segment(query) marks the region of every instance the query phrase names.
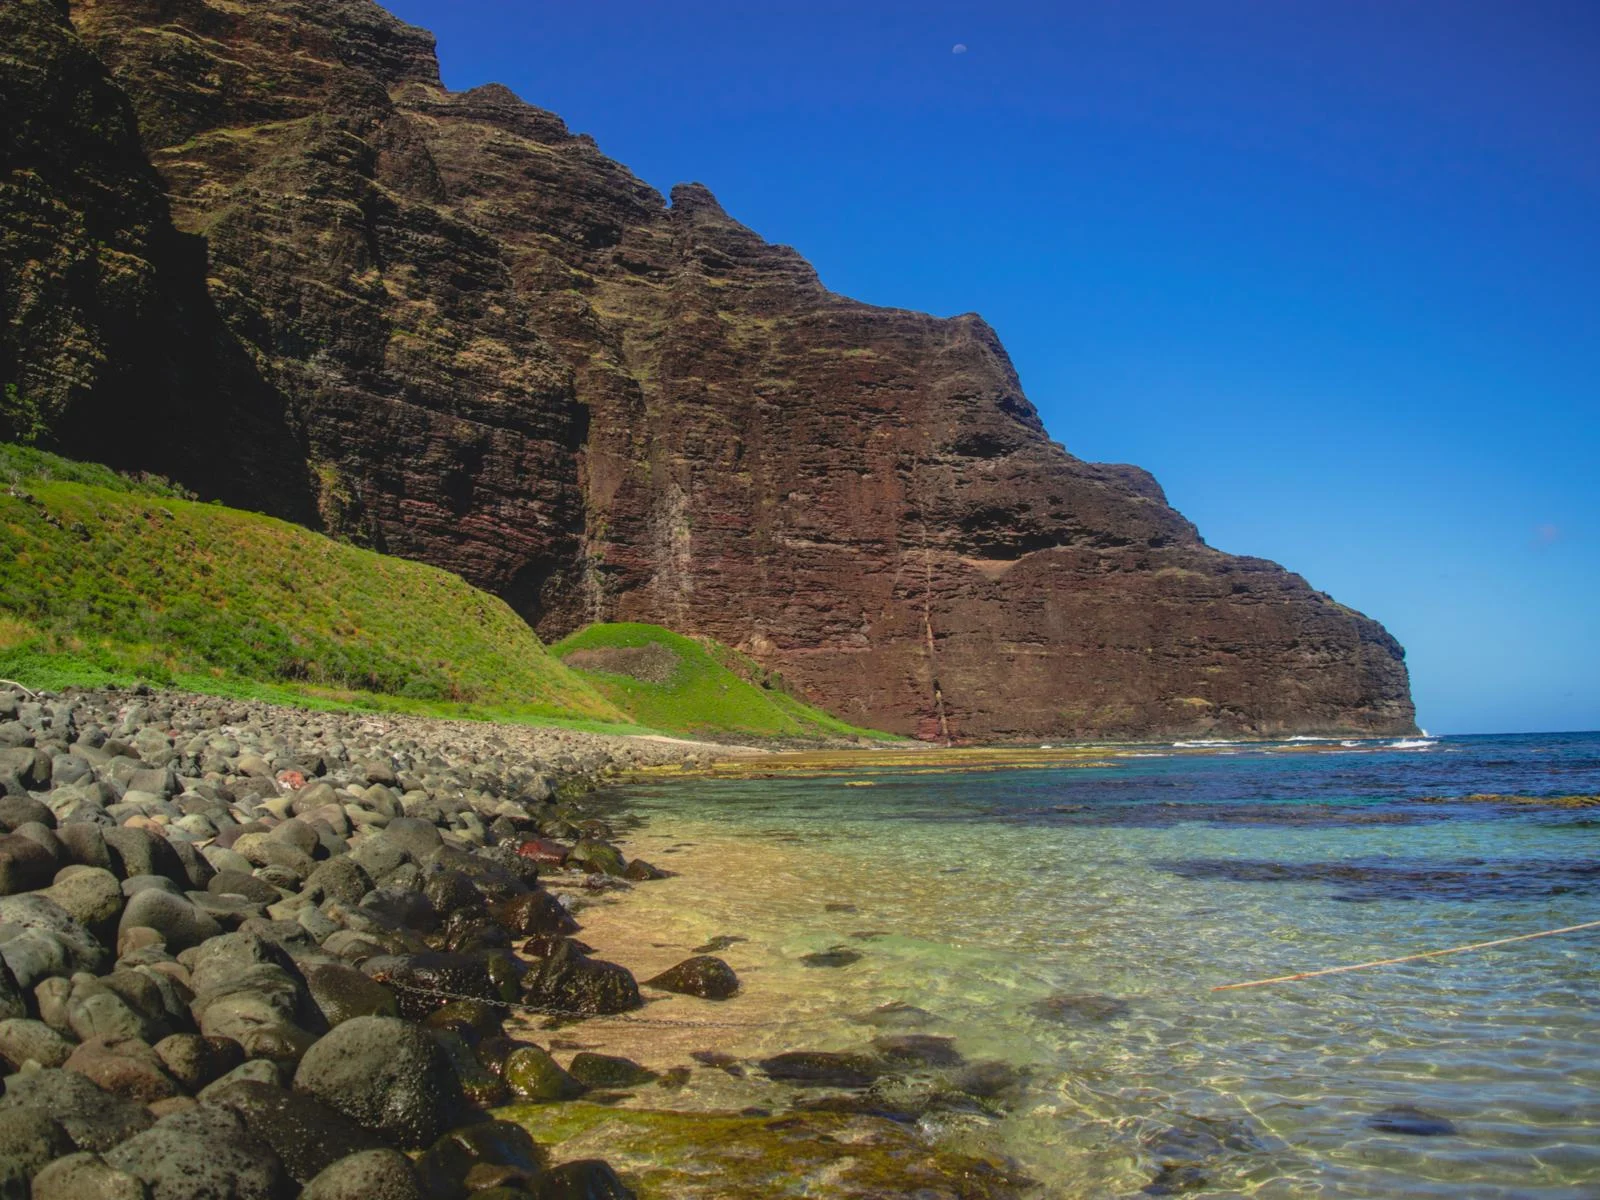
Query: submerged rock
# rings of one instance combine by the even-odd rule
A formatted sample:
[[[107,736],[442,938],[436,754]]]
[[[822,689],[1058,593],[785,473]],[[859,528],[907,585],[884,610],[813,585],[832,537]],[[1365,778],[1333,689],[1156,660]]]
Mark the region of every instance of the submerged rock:
[[[886,1061],[898,1065],[947,1068],[962,1066],[966,1061],[963,1055],[954,1049],[954,1038],[919,1034],[880,1035],[872,1041],[873,1050]]]
[[[1030,1013],[1043,1019],[1061,1022],[1103,1022],[1127,1015],[1130,1010],[1126,1001],[1106,995],[1078,993],[1058,993],[1029,1005]]]
[[[586,1052],[577,1053],[568,1065],[568,1072],[585,1087],[608,1089],[637,1087],[657,1081],[660,1075],[625,1057]]]
[[[717,935],[702,945],[692,948],[692,953],[699,954],[715,954],[727,949],[737,943],[748,942],[748,938],[741,935]]]
[[[824,1086],[854,1088],[867,1086],[887,1071],[885,1064],[870,1056],[862,1054],[818,1051],[792,1051],[759,1060],[757,1064],[773,1080],[806,1086]]]
[[[800,960],[805,966],[813,968],[837,968],[847,966],[859,961],[863,956],[860,951],[841,946],[835,946],[825,951],[813,952],[801,956]]]
[[[921,1028],[933,1023],[936,1019],[933,1014],[922,1008],[901,1002],[890,1002],[853,1018],[856,1022],[886,1029],[912,1029]]]
[[[1450,1136],[1459,1132],[1453,1122],[1446,1118],[1411,1105],[1395,1105],[1383,1109],[1367,1118],[1365,1122],[1367,1126],[1381,1132],[1421,1137]]]

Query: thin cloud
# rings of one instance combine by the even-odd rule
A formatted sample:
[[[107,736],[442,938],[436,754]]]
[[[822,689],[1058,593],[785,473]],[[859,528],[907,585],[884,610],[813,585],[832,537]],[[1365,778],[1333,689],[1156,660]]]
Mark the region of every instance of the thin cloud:
[[[954,55],[963,55],[968,52],[968,48],[966,44],[962,43],[956,43],[952,48],[951,53]]]

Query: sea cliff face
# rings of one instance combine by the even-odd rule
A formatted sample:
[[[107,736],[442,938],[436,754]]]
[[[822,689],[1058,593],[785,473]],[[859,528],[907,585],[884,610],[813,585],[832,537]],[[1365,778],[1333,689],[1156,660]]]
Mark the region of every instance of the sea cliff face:
[[[829,292],[801,256],[738,225],[699,184],[661,196],[552,115],[493,85],[453,94],[441,86],[430,36],[363,0],[76,0],[16,0],[0,19],[24,54],[0,65],[8,111],[26,114],[6,148],[0,210],[7,326],[0,368],[32,418],[64,449],[173,475],[201,491],[448,568],[505,597],[546,636],[598,619],[656,622],[739,646],[846,720],[929,737],[1139,736],[1184,733],[1406,732],[1415,727],[1402,649],[1382,628],[1271,563],[1212,551],[1141,469],[1081,462],[1049,439],[995,333],[974,314],[948,319],[863,305]],[[131,261],[143,289],[132,301],[112,277]]]

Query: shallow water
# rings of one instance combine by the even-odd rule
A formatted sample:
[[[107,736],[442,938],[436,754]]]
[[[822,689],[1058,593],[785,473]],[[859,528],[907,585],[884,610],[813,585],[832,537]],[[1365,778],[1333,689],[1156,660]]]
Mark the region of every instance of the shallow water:
[[[1438,739],[1398,748],[1378,743],[1124,751],[1101,768],[912,776],[884,769],[847,780],[693,781],[628,789],[627,805],[645,818],[629,850],[681,874],[585,912],[586,937],[602,947],[632,945],[628,964],[643,978],[720,935],[742,938],[717,951],[741,974],[743,994],[721,1006],[678,996],[651,1004],[648,1015],[687,1024],[594,1026],[607,1048],[667,1068],[710,1050],[745,1060],[793,1048],[858,1050],[896,1018],[870,1015],[882,1004],[912,1004],[932,1015],[917,1032],[952,1036],[969,1060],[999,1059],[1027,1072],[1001,1117],[939,1117],[928,1130],[957,1144],[1001,1146],[1055,1197],[1134,1195],[1160,1176],[1191,1195],[1594,1198],[1600,1191],[1600,930],[1262,988],[1212,993],[1218,985],[1429,950],[1600,919],[1600,808],[1432,799],[1490,792],[1539,797],[1600,793],[1600,735]],[[720,1069],[713,1058],[670,1103],[716,1110],[771,1103],[773,1086],[752,1069]]]

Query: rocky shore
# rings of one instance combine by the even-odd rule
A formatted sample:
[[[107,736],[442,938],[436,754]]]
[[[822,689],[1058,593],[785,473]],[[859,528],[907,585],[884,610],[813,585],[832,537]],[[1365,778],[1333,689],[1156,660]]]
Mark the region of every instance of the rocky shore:
[[[538,882],[541,871],[575,871],[575,878],[651,878],[654,868],[624,858],[575,796],[619,769],[696,759],[707,748],[688,743],[452,722],[316,713],[207,697],[101,692],[54,696],[0,688],[0,1055],[7,1070],[0,1114],[0,1195],[42,1200],[314,1197],[318,1200],[398,1200],[413,1197],[623,1197],[633,1194],[603,1161],[551,1164],[523,1129],[485,1114],[500,1102],[545,1100],[583,1090],[542,1048],[503,1036],[508,1002],[570,1016],[626,1010],[641,1003],[632,974],[579,950],[569,910]]]
[[[662,1156],[690,1156],[715,1119],[612,1107],[642,1085],[682,1086],[622,1057],[584,1051],[558,1064],[536,1030],[631,1011],[662,992],[720,1001],[740,990],[739,977],[715,955],[697,954],[644,982],[579,940],[574,900],[662,877],[653,865],[624,856],[592,788],[627,768],[702,764],[721,749],[698,743],[398,717],[321,713],[201,696],[105,691],[39,695],[0,685],[0,1065],[0,1197],[44,1200],[570,1200],[623,1200]],[[929,1148],[909,1125],[928,1104],[898,1112],[863,1089],[949,1051],[943,1039],[909,1036],[857,1056],[796,1052],[756,1063],[766,1078],[797,1092],[786,1113],[731,1113],[714,1132],[755,1174],[793,1168],[837,1181],[836,1195],[1008,1196],[1012,1181],[981,1162]],[[572,1129],[606,1123],[560,1163],[530,1135],[557,1108]],[[714,1189],[651,1186],[649,1194],[725,1194]],[[621,1174],[605,1160],[613,1149],[632,1156]],[[817,1087],[853,1089],[856,1094],[817,1099]],[[950,1089],[922,1099],[947,1105]]]

